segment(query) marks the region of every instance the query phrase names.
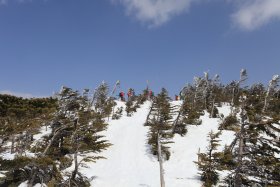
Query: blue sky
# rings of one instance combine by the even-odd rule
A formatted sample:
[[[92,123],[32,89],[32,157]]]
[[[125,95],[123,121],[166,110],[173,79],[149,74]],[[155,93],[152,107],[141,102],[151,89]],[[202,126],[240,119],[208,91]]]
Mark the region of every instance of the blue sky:
[[[47,96],[60,89],[63,84],[77,89],[88,88],[95,88],[103,79],[111,85],[117,80],[121,81],[122,89],[127,90],[128,87],[134,87],[138,92],[146,87],[146,80],[150,81],[150,85],[156,92],[162,87],[166,87],[172,95],[179,91],[184,84],[191,81],[195,75],[203,75],[204,70],[213,75],[217,73],[225,83],[238,78],[240,69],[246,68],[249,75],[249,83],[256,82],[267,83],[272,76],[280,73],[280,0],[152,0],[0,0],[0,91],[8,93],[12,93],[27,96]]]

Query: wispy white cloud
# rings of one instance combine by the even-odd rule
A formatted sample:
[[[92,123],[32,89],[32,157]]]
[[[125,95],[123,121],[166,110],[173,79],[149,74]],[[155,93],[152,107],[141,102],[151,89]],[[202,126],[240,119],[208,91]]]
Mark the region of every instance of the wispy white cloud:
[[[238,28],[243,30],[250,31],[254,30],[274,20],[280,20],[280,0],[245,0],[241,1],[239,0],[239,4],[238,9],[231,17],[234,24],[234,26],[238,27]]]
[[[242,30],[249,31],[256,29],[274,20],[280,19],[280,0],[211,0],[147,0],[111,0],[114,2],[120,3],[125,7],[127,15],[135,18],[139,21],[153,27],[159,26],[167,22],[173,18],[173,17],[186,12],[190,9],[191,5],[195,2],[206,2],[210,3],[214,1],[221,1],[221,3],[230,3],[234,6],[238,5],[236,10],[231,16],[231,20],[235,27]]]
[[[4,5],[8,3],[6,2],[9,0],[0,0],[0,5]]]
[[[22,3],[32,2],[32,0],[0,0],[0,5],[8,5],[10,1],[11,2]]]
[[[112,2],[123,5],[126,11],[126,14],[133,17],[140,22],[144,23],[150,27],[157,27],[162,25],[166,23],[176,16],[187,12],[190,8],[193,3],[198,2],[206,2],[211,3],[219,1],[222,3],[231,3],[233,6],[237,4],[237,9],[232,15],[230,12],[232,24],[239,29],[246,31],[251,31],[261,27],[265,25],[274,20],[280,20],[280,0],[111,0]],[[23,3],[35,1],[33,0],[0,0],[0,5],[5,5],[11,2]]]
[[[173,17],[180,14],[188,11],[192,3],[199,0],[113,0],[114,2],[118,2],[122,4],[126,9],[126,11],[127,15],[135,17],[138,20],[149,25],[149,26],[154,27],[159,26],[167,22]]]
[[[8,90],[2,90],[4,91],[0,91],[0,94],[6,94],[15,96],[19,97],[28,98],[35,98],[33,97],[37,98],[48,97],[46,96],[36,96],[32,94],[28,93],[15,92]]]

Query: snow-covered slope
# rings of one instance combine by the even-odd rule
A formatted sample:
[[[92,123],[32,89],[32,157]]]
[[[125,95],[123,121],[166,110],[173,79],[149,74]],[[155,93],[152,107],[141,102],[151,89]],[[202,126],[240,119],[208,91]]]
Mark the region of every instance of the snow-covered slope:
[[[187,187],[185,186],[194,187],[200,187],[202,183],[201,183],[198,174],[197,176],[198,171],[194,161],[197,161],[197,155],[198,151],[202,152],[206,151],[206,148],[208,144],[207,137],[208,133],[212,130],[217,133],[218,129],[219,119],[211,119],[208,114],[201,117],[202,121],[202,124],[198,126],[192,125],[188,126],[188,130],[187,134],[183,137],[176,134],[173,139],[174,143],[170,145],[171,156],[169,161],[164,162],[166,186],[175,187]],[[230,144],[233,138],[233,132],[227,131],[223,131],[221,138],[221,145]],[[228,116],[230,112],[230,106],[225,106],[218,109],[220,113],[224,114],[224,116]]]
[[[120,120],[110,120],[108,129],[104,134],[109,141],[113,144],[110,148],[101,154],[108,159],[102,160],[98,160],[97,163],[88,164],[88,168],[82,169],[82,172],[88,177],[93,179],[91,185],[97,187],[138,187],[136,186],[156,187],[160,186],[159,179],[159,166],[156,157],[150,154],[147,143],[147,138],[148,128],[143,125],[145,122],[151,103],[147,102],[132,115],[132,117],[128,117],[124,114]],[[214,132],[218,130],[219,119],[210,119],[206,113],[202,118],[202,124],[198,126],[188,126],[188,131],[187,135],[183,137],[177,135],[173,138],[174,143],[170,145],[171,156],[170,160],[164,162],[165,178],[166,187],[200,187],[201,183],[199,179],[197,168],[193,161],[197,161],[197,154],[199,147],[201,152],[205,151],[207,144],[207,135],[212,129]],[[222,131],[221,140],[221,145],[230,144],[233,138],[233,132]],[[230,111],[230,106],[224,106],[219,108],[219,112],[227,116]],[[122,106],[125,107],[124,103],[118,102],[118,107]],[[181,103],[177,102],[172,104],[177,105]]]
[[[106,160],[100,160],[96,163],[90,164],[88,169],[83,169],[83,173],[90,177],[95,176],[92,182],[92,186],[101,187],[122,187],[145,186],[158,186],[158,180],[159,176],[158,169],[158,164],[156,159],[148,153],[148,148],[146,143],[148,127],[143,126],[149,111],[150,103],[146,102],[139,110],[130,117],[126,116],[125,111],[121,119],[109,121],[109,127],[105,133],[106,139],[110,141],[113,145],[101,154],[107,158]],[[119,102],[116,108],[121,106],[125,107],[123,102]]]

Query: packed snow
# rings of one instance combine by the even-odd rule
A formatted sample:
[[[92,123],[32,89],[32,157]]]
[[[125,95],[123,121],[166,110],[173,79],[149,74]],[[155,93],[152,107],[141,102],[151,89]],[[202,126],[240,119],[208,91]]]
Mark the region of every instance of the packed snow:
[[[101,187],[110,187],[114,186],[119,187],[148,186],[158,186],[158,181],[154,179],[159,179],[158,163],[156,158],[149,154],[148,150],[147,139],[148,127],[143,126],[150,109],[150,103],[146,102],[139,110],[130,117],[127,117],[124,111],[122,118],[118,120],[113,120],[109,121],[109,126],[107,130],[104,134],[109,142],[113,144],[109,149],[103,152],[102,156],[104,156],[108,159],[100,160],[95,163],[90,164],[89,168],[83,169],[83,173],[90,177],[95,176],[91,183],[92,186]],[[121,106],[125,107],[124,103],[118,102],[116,108]]]
[[[147,142],[147,135],[149,128],[144,125],[145,121],[150,109],[151,103],[147,102],[130,117],[127,117],[125,111],[119,120],[109,120],[108,130],[104,132],[106,139],[113,144],[110,148],[101,154],[108,159],[99,160],[95,163],[87,164],[88,168],[84,168],[80,171],[88,177],[92,179],[91,184],[97,187],[135,187],[139,186],[152,187],[160,187],[159,165],[156,157],[151,154]],[[199,126],[189,125],[187,134],[183,137],[179,135],[175,135],[173,139],[174,143],[170,145],[171,156],[169,160],[164,162],[163,167],[164,167],[165,183],[167,187],[201,187],[201,182],[198,175],[198,170],[194,162],[197,161],[197,154],[199,149],[204,152],[208,144],[207,134],[212,130],[217,133],[220,119],[216,118],[209,118],[209,114],[205,113],[201,118],[203,123]],[[233,139],[233,132],[224,130],[221,136],[221,142],[220,150],[226,144],[230,144]],[[230,106],[226,105],[218,108],[219,112],[225,116],[230,115]],[[116,108],[121,106],[125,108],[124,102],[118,102]],[[174,102],[173,105],[180,105],[180,102]]]
[[[198,171],[195,162],[198,158],[197,154],[200,149],[200,152],[205,152],[208,144],[208,133],[212,131],[214,132],[218,132],[218,125],[221,119],[215,118],[209,118],[209,114],[205,112],[205,115],[201,117],[202,121],[202,124],[198,126],[194,125],[189,125],[187,134],[183,137],[176,134],[173,139],[174,143],[170,145],[171,156],[169,161],[164,162],[165,174],[166,186],[183,187],[187,186],[194,187],[201,187],[202,184],[200,180],[198,175]],[[223,131],[222,135],[220,136],[221,142],[220,148],[223,148],[225,144],[229,145],[233,139],[234,133],[229,131]],[[230,113],[230,106],[225,106],[223,107],[218,107],[219,112],[225,116],[228,116]]]

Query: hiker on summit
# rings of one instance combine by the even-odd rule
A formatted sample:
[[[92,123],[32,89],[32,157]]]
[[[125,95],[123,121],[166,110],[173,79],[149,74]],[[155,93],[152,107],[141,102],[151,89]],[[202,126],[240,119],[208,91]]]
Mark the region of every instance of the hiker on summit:
[[[148,94],[148,100],[152,100],[154,96],[154,93],[151,89]]]
[[[129,89],[127,93],[128,100],[132,99],[135,95],[135,93],[134,89],[130,88]]]
[[[122,90],[119,94],[119,96],[121,100],[121,101],[125,101],[125,96],[124,98],[125,95],[123,91]]]
[[[132,89],[130,88],[127,93],[128,99],[132,96]]]

